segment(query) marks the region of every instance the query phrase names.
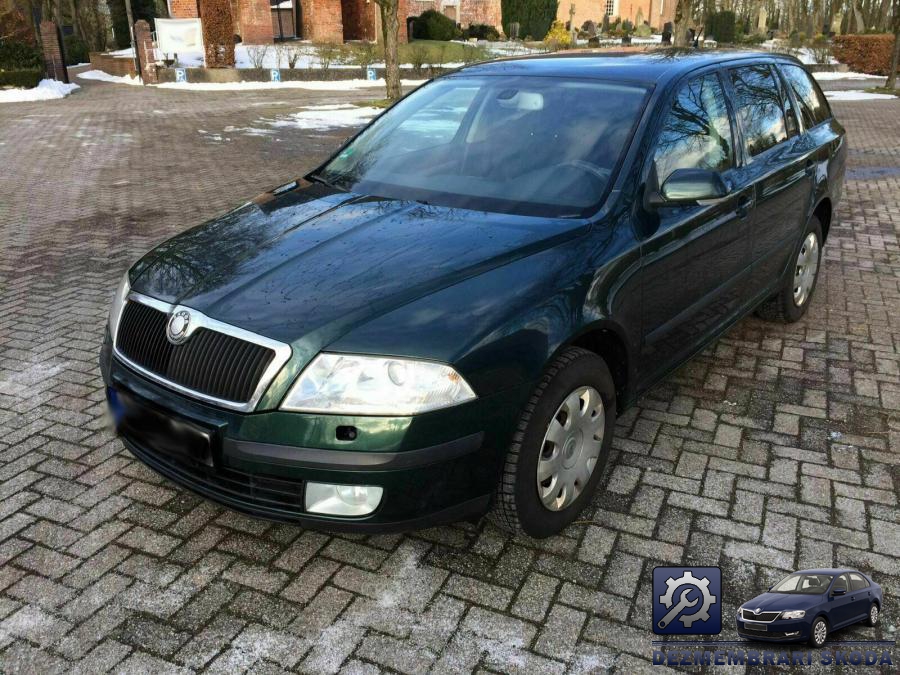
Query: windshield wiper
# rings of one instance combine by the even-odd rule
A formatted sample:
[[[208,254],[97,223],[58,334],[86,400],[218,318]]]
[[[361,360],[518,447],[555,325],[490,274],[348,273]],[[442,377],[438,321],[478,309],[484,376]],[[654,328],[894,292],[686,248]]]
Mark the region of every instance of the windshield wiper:
[[[308,180],[319,183],[336,190],[344,192],[347,192],[347,190],[328,180],[323,177],[319,174],[309,174],[307,177]]]

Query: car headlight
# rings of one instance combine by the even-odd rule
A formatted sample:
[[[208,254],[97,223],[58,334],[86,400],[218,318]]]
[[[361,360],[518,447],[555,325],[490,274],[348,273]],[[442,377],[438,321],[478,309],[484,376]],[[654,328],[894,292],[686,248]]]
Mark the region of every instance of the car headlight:
[[[470,386],[454,369],[444,364],[400,358],[320,353],[305,369],[292,387],[281,406],[283,410],[337,414],[406,416],[456,405],[477,398]]]
[[[782,619],[799,619],[805,616],[805,610],[794,610],[792,611],[786,611],[782,612],[779,618]]]
[[[130,285],[129,272],[126,271],[120,282],[110,307],[108,321],[111,338],[115,342],[118,326],[125,303],[130,290]]]

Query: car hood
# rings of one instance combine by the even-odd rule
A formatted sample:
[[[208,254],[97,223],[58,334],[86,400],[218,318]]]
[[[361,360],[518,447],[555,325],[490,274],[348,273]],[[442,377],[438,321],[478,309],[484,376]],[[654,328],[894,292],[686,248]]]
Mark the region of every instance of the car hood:
[[[764,611],[805,610],[810,608],[822,602],[823,598],[821,594],[814,595],[802,594],[776,593],[767,592],[757,596],[751,600],[743,603],[744,608],[752,611],[758,608]]]
[[[185,305],[218,320],[288,343],[316,334],[316,349],[377,315],[469,277],[562,242],[587,230],[586,221],[515,216],[432,206],[416,203],[367,197],[334,191],[316,184],[303,183],[292,189],[272,191],[244,206],[171,239],[150,252],[132,270],[132,290],[169,302]]]

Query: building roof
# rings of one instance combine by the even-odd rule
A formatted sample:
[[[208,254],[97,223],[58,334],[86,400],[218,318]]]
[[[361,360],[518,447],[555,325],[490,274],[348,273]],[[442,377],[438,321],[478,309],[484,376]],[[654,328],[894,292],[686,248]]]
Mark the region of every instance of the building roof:
[[[462,72],[473,75],[534,75],[576,77],[650,82],[663,82],[689,71],[706,65],[752,58],[776,58],[801,63],[786,55],[766,52],[727,50],[705,51],[677,49],[666,49],[649,52],[617,52],[609,51],[593,52],[581,51],[559,54],[516,57],[491,61],[462,68]]]

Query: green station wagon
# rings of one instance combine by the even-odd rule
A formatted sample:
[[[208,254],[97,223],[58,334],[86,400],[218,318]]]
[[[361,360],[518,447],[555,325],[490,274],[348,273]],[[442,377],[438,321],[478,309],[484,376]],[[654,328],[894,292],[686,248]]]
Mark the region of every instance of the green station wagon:
[[[504,60],[467,67],[424,85],[373,121],[315,171],[157,246],[127,271],[114,298],[100,363],[116,428],[133,455],[161,474],[210,499],[246,513],[335,530],[378,531],[407,529],[490,515],[503,527],[541,538],[558,533],[589,504],[603,478],[617,416],[653,385],[754,309],[765,316],[794,322],[805,313],[813,297],[822,251],[840,194],[847,150],[844,133],[814,80],[794,58],[756,53],[555,56]]]

